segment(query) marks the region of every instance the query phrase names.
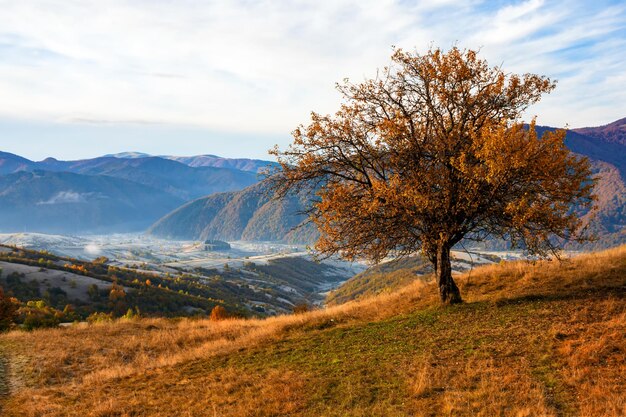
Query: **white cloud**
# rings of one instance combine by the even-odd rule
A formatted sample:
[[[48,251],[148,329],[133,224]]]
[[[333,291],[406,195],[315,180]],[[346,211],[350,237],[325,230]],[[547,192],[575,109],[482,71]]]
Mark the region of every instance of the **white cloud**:
[[[61,191],[52,196],[50,199],[36,203],[39,205],[45,205],[68,204],[73,204],[82,203],[86,202],[88,197],[89,193],[79,193],[70,190],[66,191]]]
[[[52,0],[12,1],[1,1],[0,28],[0,116],[12,118],[29,118],[66,123],[81,121],[138,122],[196,126],[224,131],[283,134],[307,119],[310,110],[333,112],[340,101],[332,85],[346,76],[358,81],[388,63],[392,44],[409,49],[425,50],[431,42],[446,48],[456,42],[463,47],[480,48],[492,64],[503,63],[506,70],[517,72],[537,72],[561,79],[558,88],[540,109],[545,124],[593,125],[626,115],[626,102],[623,90],[626,12],[623,7],[600,3],[590,9],[589,2],[528,0],[492,7],[493,2],[443,0],[439,1],[351,0],[322,1],[316,0],[278,1],[214,0],[210,1]],[[579,55],[566,50],[579,47]]]

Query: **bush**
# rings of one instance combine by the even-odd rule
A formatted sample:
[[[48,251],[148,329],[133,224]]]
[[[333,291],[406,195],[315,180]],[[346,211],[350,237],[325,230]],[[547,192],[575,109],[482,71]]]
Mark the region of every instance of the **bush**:
[[[96,284],[92,284],[88,287],[87,292],[89,297],[91,301],[96,301],[100,299],[100,292],[99,288]]]
[[[64,319],[67,321],[76,321],[80,319],[80,318],[77,314],[74,306],[70,304],[66,304],[63,310]]]
[[[293,306],[292,310],[294,314],[302,314],[312,310],[312,308],[306,303],[300,303],[294,306]]]
[[[227,319],[231,316],[230,315],[226,309],[222,306],[220,305],[216,305],[212,310],[210,316],[210,320],[213,321],[218,321]]]
[[[32,330],[38,328],[53,327],[57,327],[64,316],[62,312],[49,306],[42,300],[27,301],[27,305],[18,309],[18,319],[26,330]]]
[[[39,286],[39,283],[35,281],[24,282],[25,274],[16,272],[12,272],[6,276],[5,283],[6,283],[5,290],[11,295],[21,300],[32,300],[41,297]]]
[[[18,315],[17,312],[19,305],[17,299],[11,297],[5,296],[4,291],[2,287],[0,287],[0,331],[4,331],[8,330],[13,326]]]
[[[128,308],[127,312],[120,318],[131,320],[140,318],[141,316],[139,308],[136,305],[135,308]]]
[[[87,321],[90,323],[105,322],[109,322],[113,320],[113,313],[96,312],[94,313],[93,313],[87,317]]]

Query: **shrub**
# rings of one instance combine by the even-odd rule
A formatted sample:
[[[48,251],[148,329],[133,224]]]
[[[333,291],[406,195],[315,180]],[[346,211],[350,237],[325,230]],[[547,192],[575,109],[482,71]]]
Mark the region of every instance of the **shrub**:
[[[70,304],[66,304],[63,310],[64,319],[67,321],[76,321],[80,318],[79,317],[76,313],[75,308],[74,306]]]
[[[130,320],[140,318],[141,316],[139,308],[136,305],[133,310],[133,308],[128,308],[127,312],[120,318],[122,318]]]
[[[306,303],[300,303],[294,306],[293,306],[292,310],[294,314],[300,314],[305,313],[309,311],[311,311],[311,306]]]
[[[5,296],[4,291],[2,287],[0,287],[0,331],[4,331],[8,330],[13,326],[18,315],[17,312],[19,305],[17,299],[11,297]]]
[[[99,265],[105,264],[109,262],[109,260],[108,258],[104,256],[101,256],[96,258],[91,262],[94,264],[101,264]]]
[[[95,301],[100,300],[101,296],[99,287],[95,284],[92,284],[88,287],[87,292],[90,299],[90,300]]]
[[[32,301],[28,301],[26,305],[18,309],[18,319],[26,330],[31,330],[36,328],[51,327],[57,327],[63,317],[63,313],[60,311],[49,306],[42,300],[34,300]]]
[[[230,315],[226,309],[222,306],[220,305],[216,305],[212,310],[210,316],[210,320],[213,321],[218,321],[222,320],[227,319],[231,316]]]
[[[113,313],[96,312],[94,313],[93,313],[87,317],[87,321],[90,323],[105,322],[109,322],[113,320]]]

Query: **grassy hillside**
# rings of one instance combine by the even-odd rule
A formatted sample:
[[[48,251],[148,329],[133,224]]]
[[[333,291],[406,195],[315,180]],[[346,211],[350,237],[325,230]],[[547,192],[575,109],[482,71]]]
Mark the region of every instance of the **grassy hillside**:
[[[96,312],[121,316],[129,309],[141,311],[143,316],[158,317],[205,316],[217,305],[224,307],[229,313],[241,316],[264,316],[293,311],[294,306],[314,304],[323,301],[322,291],[346,279],[350,271],[296,256],[271,259],[264,263],[247,262],[240,268],[225,265],[221,268],[173,268],[167,273],[149,270],[147,265],[140,267],[114,266],[105,258],[88,261],[58,256],[45,251],[37,251],[8,246],[0,245],[0,286],[8,296],[17,298],[23,305],[31,301],[42,300],[49,306],[62,311],[68,304],[75,313],[70,317],[61,317],[62,321],[84,320]],[[123,300],[112,302],[110,294],[114,282],[125,288]]]
[[[480,267],[458,281],[467,303],[452,307],[439,306],[434,285],[419,280],[398,291],[313,312],[260,320],[137,320],[31,332],[14,332],[0,336],[0,351],[5,359],[5,384],[10,388],[2,403],[4,416],[197,416],[589,416],[623,416],[626,412],[626,246],[585,256],[563,262],[513,263]]]
[[[431,277],[424,275],[433,272],[429,262],[420,256],[417,256],[386,262],[372,267],[354,276],[340,286],[329,293],[326,300],[326,304],[331,305],[342,304],[349,301],[372,296],[398,289],[409,284],[418,279],[431,279]]]
[[[373,266],[351,278],[328,294],[326,301],[326,305],[336,305],[355,300],[395,291],[417,280],[427,281],[432,279],[433,268],[429,261],[421,256],[412,256],[386,262]],[[451,255],[453,271],[460,272],[471,270],[478,265],[486,263],[492,263],[501,262],[500,258],[494,255],[474,253],[469,254],[453,252]]]

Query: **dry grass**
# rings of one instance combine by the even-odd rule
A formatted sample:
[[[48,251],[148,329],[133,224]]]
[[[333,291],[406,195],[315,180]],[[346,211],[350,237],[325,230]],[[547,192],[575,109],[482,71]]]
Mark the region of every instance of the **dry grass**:
[[[432,359],[420,362],[416,370],[417,376],[412,387],[417,399],[416,409],[423,415],[453,415],[493,416],[500,415],[525,416],[554,416],[555,412],[546,404],[546,398],[540,383],[535,382],[525,371],[529,366],[523,358],[503,362],[488,358],[469,360],[461,365],[451,378],[449,369],[434,365],[438,362]]]
[[[293,329],[300,329],[306,326],[316,326],[331,321],[335,323],[346,323],[365,320],[378,320],[398,314],[417,300],[416,288],[411,287],[392,295],[382,296],[364,303],[348,303],[343,305],[296,315],[284,315],[263,319],[194,320],[186,319],[177,320],[159,319],[124,320],[91,324],[82,324],[65,329],[44,329],[33,332],[12,332],[1,337],[2,343],[7,346],[19,347],[18,351],[29,352],[29,366],[20,369],[21,375],[14,375],[15,379],[28,379],[28,385],[42,386],[72,382],[82,383],[117,378],[152,369],[170,366],[202,357],[226,354],[280,337]]]
[[[417,282],[397,292],[308,313],[257,320],[138,320],[32,332],[14,332],[0,337],[0,351],[10,358],[11,395],[3,401],[5,415],[46,416],[202,415],[215,416],[299,415],[546,416],[626,416],[626,246],[560,262],[518,262],[482,267],[458,279],[467,304],[449,309],[438,306],[434,285]]]

